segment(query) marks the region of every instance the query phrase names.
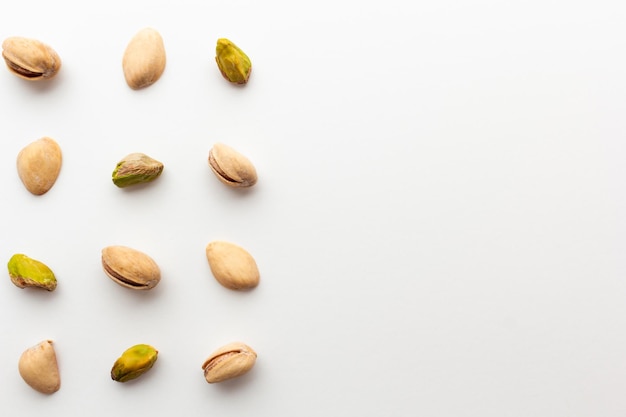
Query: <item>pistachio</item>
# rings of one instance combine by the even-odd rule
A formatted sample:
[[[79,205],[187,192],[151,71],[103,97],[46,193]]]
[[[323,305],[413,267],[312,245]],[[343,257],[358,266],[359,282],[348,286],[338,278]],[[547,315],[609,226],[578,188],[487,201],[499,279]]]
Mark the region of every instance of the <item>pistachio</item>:
[[[57,142],[51,138],[44,137],[29,144],[20,151],[17,157],[17,167],[18,175],[24,185],[28,191],[35,195],[42,195],[51,189],[57,179],[61,169],[62,161],[62,155],[61,150]]]
[[[217,281],[224,287],[235,290],[245,290],[254,288],[258,285],[260,278],[259,270],[254,259],[246,250],[239,246],[229,242],[221,241],[213,241],[206,246],[206,255],[212,273]]]
[[[52,394],[60,389],[60,375],[55,351],[51,340],[44,340],[38,344],[25,350],[19,359],[18,368],[19,372],[24,381],[34,389],[42,393],[48,394]]]
[[[145,373],[152,368],[158,357],[158,351],[152,346],[145,344],[138,344],[127,349],[122,354],[115,362],[111,370],[111,377],[114,381],[125,382],[137,378]]]
[[[205,378],[208,383],[215,383],[240,376],[248,372],[254,366],[257,356],[256,352],[250,347],[243,343],[239,342],[234,342],[220,348],[211,354],[205,361],[202,366]]]
[[[246,84],[251,74],[252,66],[250,59],[242,50],[229,40],[221,37],[217,42],[216,49],[216,58],[217,65],[224,78],[232,83],[239,84]]]
[[[154,287],[159,283],[161,276],[159,267],[153,259],[144,253],[128,247],[122,246],[109,246],[102,249],[102,263],[104,271],[108,277],[118,284],[124,287],[137,290],[148,290]]]
[[[254,166],[249,159],[225,144],[217,143],[213,147],[209,152],[208,162],[211,169],[218,179],[223,183],[232,187],[250,187],[257,183],[257,174]]]
[[[144,28],[135,34],[128,44],[123,56],[122,65],[125,79],[129,87],[135,90],[150,86],[156,82],[161,76],[164,71],[166,63],[166,55],[163,40],[159,32],[152,28]]]
[[[163,164],[160,162],[142,153],[133,153],[126,156],[118,162],[112,174],[112,180],[115,185],[122,188],[137,184],[150,182],[158,178],[161,174],[163,170]]]
[[[57,53],[49,46],[37,40],[21,37],[10,37],[5,39],[2,45],[3,51],[2,55],[5,60],[8,69],[15,75],[23,79],[35,81],[53,78],[58,72],[61,66],[61,60]]]
[[[56,277],[50,268],[41,262],[31,258],[23,254],[14,254],[8,262],[8,268],[10,279],[16,286],[21,288],[30,287],[36,287],[45,289],[49,291],[55,290],[57,283]]]

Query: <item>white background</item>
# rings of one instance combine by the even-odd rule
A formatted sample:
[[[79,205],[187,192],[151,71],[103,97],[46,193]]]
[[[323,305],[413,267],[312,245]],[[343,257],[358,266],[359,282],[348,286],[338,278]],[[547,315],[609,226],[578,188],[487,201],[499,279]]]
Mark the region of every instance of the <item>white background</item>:
[[[27,36],[49,43],[64,60],[59,77],[47,83],[30,83],[0,70],[0,261],[22,252],[49,265],[60,283],[53,293],[14,287],[7,274],[0,284],[0,407],[3,415],[269,416],[603,416],[626,416],[626,236],[624,179],[626,175],[626,8],[621,0],[334,1],[127,1],[89,2],[32,0],[6,3],[0,15],[0,37]],[[127,43],[140,28],[154,26],[163,36],[168,62],[161,80],[145,90],[132,91],[124,81],[120,62]],[[116,285],[101,271],[100,250],[111,244],[129,245],[152,256],[162,269],[162,282],[151,292],[135,292]],[[258,261],[262,283],[251,292],[239,293],[222,288],[212,276],[203,250],[214,239],[230,240],[246,248]],[[40,198],[27,193],[16,174],[15,159],[21,148],[44,135],[56,139],[63,151],[63,169],[52,190]],[[49,397],[36,392],[21,381],[16,364],[23,350],[47,338],[54,340],[62,378],[62,389]],[[200,365],[215,348],[239,339],[259,352],[256,367],[242,378],[214,386],[205,383]],[[249,191],[231,190],[216,180],[207,165],[208,152],[214,142],[227,143],[254,161],[260,182]],[[111,183],[111,173],[119,159],[130,152],[143,152],[165,163],[163,175],[149,186],[120,190]],[[213,59],[218,37],[228,37],[249,55],[254,66],[250,82],[241,89],[223,80]],[[122,351],[136,343],[150,343],[160,351],[154,369],[130,384],[111,381],[109,370]]]

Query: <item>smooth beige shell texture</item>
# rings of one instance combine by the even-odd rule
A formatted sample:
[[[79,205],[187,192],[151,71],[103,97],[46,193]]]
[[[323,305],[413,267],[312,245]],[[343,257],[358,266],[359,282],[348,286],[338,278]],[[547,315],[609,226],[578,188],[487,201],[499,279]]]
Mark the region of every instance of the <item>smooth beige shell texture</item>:
[[[129,87],[135,90],[147,87],[155,83],[161,76],[164,71],[166,63],[166,55],[163,40],[159,32],[152,28],[144,28],[135,35],[128,44],[124,54],[122,63],[124,75],[127,83]]]
[[[209,153],[208,163],[212,171],[221,182],[232,187],[250,187],[257,183],[257,173],[255,168],[249,159],[229,146],[221,143],[216,143],[212,148]]]
[[[19,177],[28,191],[35,195],[40,195],[44,194],[52,188],[56,181],[60,172],[62,164],[62,156],[61,149],[56,141],[48,137],[44,137],[29,144],[20,151],[17,157],[17,169]]]
[[[60,389],[60,375],[57,362],[56,354],[51,340],[45,340],[23,352],[19,360],[18,367],[19,373],[26,383],[34,389],[42,393],[48,394],[52,394]]]
[[[160,269],[154,260],[143,252],[124,246],[110,246],[102,249],[102,263],[104,271],[108,277],[118,284],[124,287],[136,290],[148,290],[153,288],[160,282],[161,276]]]
[[[260,278],[260,274],[256,263],[253,257],[243,248],[233,243],[222,241],[213,241],[206,246],[206,255],[212,273],[217,281],[222,285],[227,288],[235,290],[246,290],[254,288],[259,284]]]
[[[61,60],[57,53],[49,46],[37,40],[21,37],[10,37],[5,39],[2,45],[3,51],[2,55],[10,72],[19,77],[31,81],[35,81],[49,79],[53,78],[61,68]]]
[[[205,361],[202,366],[205,378],[208,383],[215,383],[234,378],[242,375],[248,372],[254,365],[257,358],[257,354],[252,348],[241,342],[234,342],[220,348],[211,354]]]

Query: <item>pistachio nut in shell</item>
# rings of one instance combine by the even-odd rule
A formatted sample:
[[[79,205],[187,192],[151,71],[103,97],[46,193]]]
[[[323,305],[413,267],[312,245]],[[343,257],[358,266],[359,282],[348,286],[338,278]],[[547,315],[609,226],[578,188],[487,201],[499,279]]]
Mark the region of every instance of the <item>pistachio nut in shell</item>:
[[[123,56],[122,65],[125,79],[129,87],[135,90],[147,87],[155,83],[161,76],[164,71],[166,64],[166,55],[163,40],[159,32],[152,28],[143,28],[133,36],[126,48]]]
[[[51,79],[57,74],[61,67],[61,60],[58,54],[49,46],[37,40],[23,37],[9,37],[4,40],[2,46],[3,50],[2,55],[10,72],[21,78],[32,81]]]
[[[208,163],[215,176],[223,183],[229,186],[238,188],[243,187],[250,187],[256,184],[257,180],[257,173],[255,168],[248,158],[235,150],[231,147],[221,143],[216,143],[209,151]]]
[[[118,162],[112,174],[112,180],[115,185],[122,188],[134,185],[153,181],[161,175],[164,167],[162,163],[142,153],[133,153],[126,156]]]
[[[10,259],[8,263],[8,270],[10,278],[14,285],[21,288],[32,287],[38,287],[50,291],[54,291],[57,286],[57,280],[52,270],[42,262],[31,258],[23,254],[15,254]]]
[[[48,137],[44,137],[25,146],[19,153],[17,157],[17,166],[18,176],[28,191],[35,195],[42,195],[49,191],[55,183],[59,175],[62,164],[62,156],[61,149],[57,142],[53,139]]]
[[[24,381],[35,390],[45,394],[52,394],[60,389],[60,375],[55,351],[51,340],[45,340],[24,351],[19,360],[18,367],[19,372]]]
[[[233,342],[218,349],[209,356],[205,361],[202,366],[205,378],[208,383],[217,383],[240,376],[248,372],[254,365],[257,358],[257,354],[252,348],[245,344],[240,342]]]
[[[104,271],[108,277],[118,284],[124,287],[136,290],[148,290],[154,288],[160,281],[161,276],[160,269],[154,260],[146,254],[140,251],[124,246],[117,245],[105,247],[102,251],[102,263]]]
[[[212,273],[217,281],[224,287],[235,290],[246,290],[254,288],[259,284],[260,278],[260,274],[256,262],[249,252],[243,248],[235,244],[223,241],[212,241],[206,247],[206,256]]]
[[[239,84],[246,84],[248,81],[253,67],[249,58],[241,49],[228,39],[224,38],[220,38],[217,42],[216,49],[216,56],[215,58],[219,69],[224,78],[232,83]]]
[[[145,344],[139,344],[131,347],[124,351],[120,357],[115,362],[111,370],[111,377],[114,381],[121,382],[126,382],[137,378],[145,373],[152,368],[158,357],[158,351],[152,346]]]

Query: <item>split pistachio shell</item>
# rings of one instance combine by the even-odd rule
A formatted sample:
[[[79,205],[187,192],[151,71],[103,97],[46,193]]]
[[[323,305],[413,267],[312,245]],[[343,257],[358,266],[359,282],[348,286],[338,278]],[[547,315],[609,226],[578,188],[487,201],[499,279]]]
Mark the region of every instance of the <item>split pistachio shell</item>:
[[[154,260],[143,252],[124,246],[109,246],[102,249],[102,263],[104,271],[108,277],[118,284],[124,287],[136,290],[148,290],[156,286],[160,281],[161,276],[160,269]]]
[[[129,87],[135,90],[147,87],[155,83],[161,76],[164,71],[166,63],[166,55],[163,40],[159,32],[152,28],[144,28],[135,34],[127,46],[124,54],[122,63],[125,79]]]
[[[28,191],[35,195],[42,195],[49,191],[55,183],[61,170],[62,162],[62,156],[61,149],[57,142],[53,139],[48,137],[44,137],[29,144],[20,151],[17,157],[17,166],[18,176]]]
[[[253,186],[257,181],[257,173],[255,168],[248,158],[236,151],[231,147],[221,143],[216,143],[209,152],[208,162],[211,169],[218,179],[223,183],[229,186],[240,188]]]
[[[23,254],[14,254],[8,262],[8,269],[10,278],[14,285],[21,288],[30,287],[36,287],[45,289],[49,291],[55,290],[57,283],[56,277],[51,269],[41,262],[31,258]]]
[[[238,47],[232,42],[224,37],[217,40],[216,51],[216,58],[217,65],[224,78],[232,83],[239,84],[245,84],[248,82],[252,68],[251,62],[248,56]]]
[[[115,185],[122,188],[137,184],[150,182],[158,178],[161,174],[164,167],[162,163],[142,153],[133,153],[128,155],[118,162],[112,174],[112,180]]]
[[[19,372],[24,381],[35,390],[45,394],[52,394],[60,389],[60,375],[55,351],[51,340],[45,340],[23,352],[19,360],[18,367]]]
[[[252,348],[241,342],[234,342],[220,348],[211,354],[205,361],[202,366],[205,378],[208,383],[215,383],[234,378],[242,375],[248,372],[254,365],[257,358],[257,354]]]
[[[206,254],[211,271],[217,281],[222,285],[227,288],[235,290],[246,290],[254,288],[259,284],[260,274],[256,263],[253,257],[243,248],[233,243],[221,241],[213,241],[206,246]]]
[[[5,39],[2,45],[3,51],[2,55],[10,72],[19,77],[24,79],[33,81],[49,79],[53,78],[58,72],[61,66],[61,60],[57,53],[49,46],[37,40],[21,37],[10,37]]]
[[[152,346],[145,344],[138,344],[124,351],[114,364],[111,370],[111,377],[114,381],[125,382],[135,379],[142,375],[152,368],[158,357],[158,351]]]

